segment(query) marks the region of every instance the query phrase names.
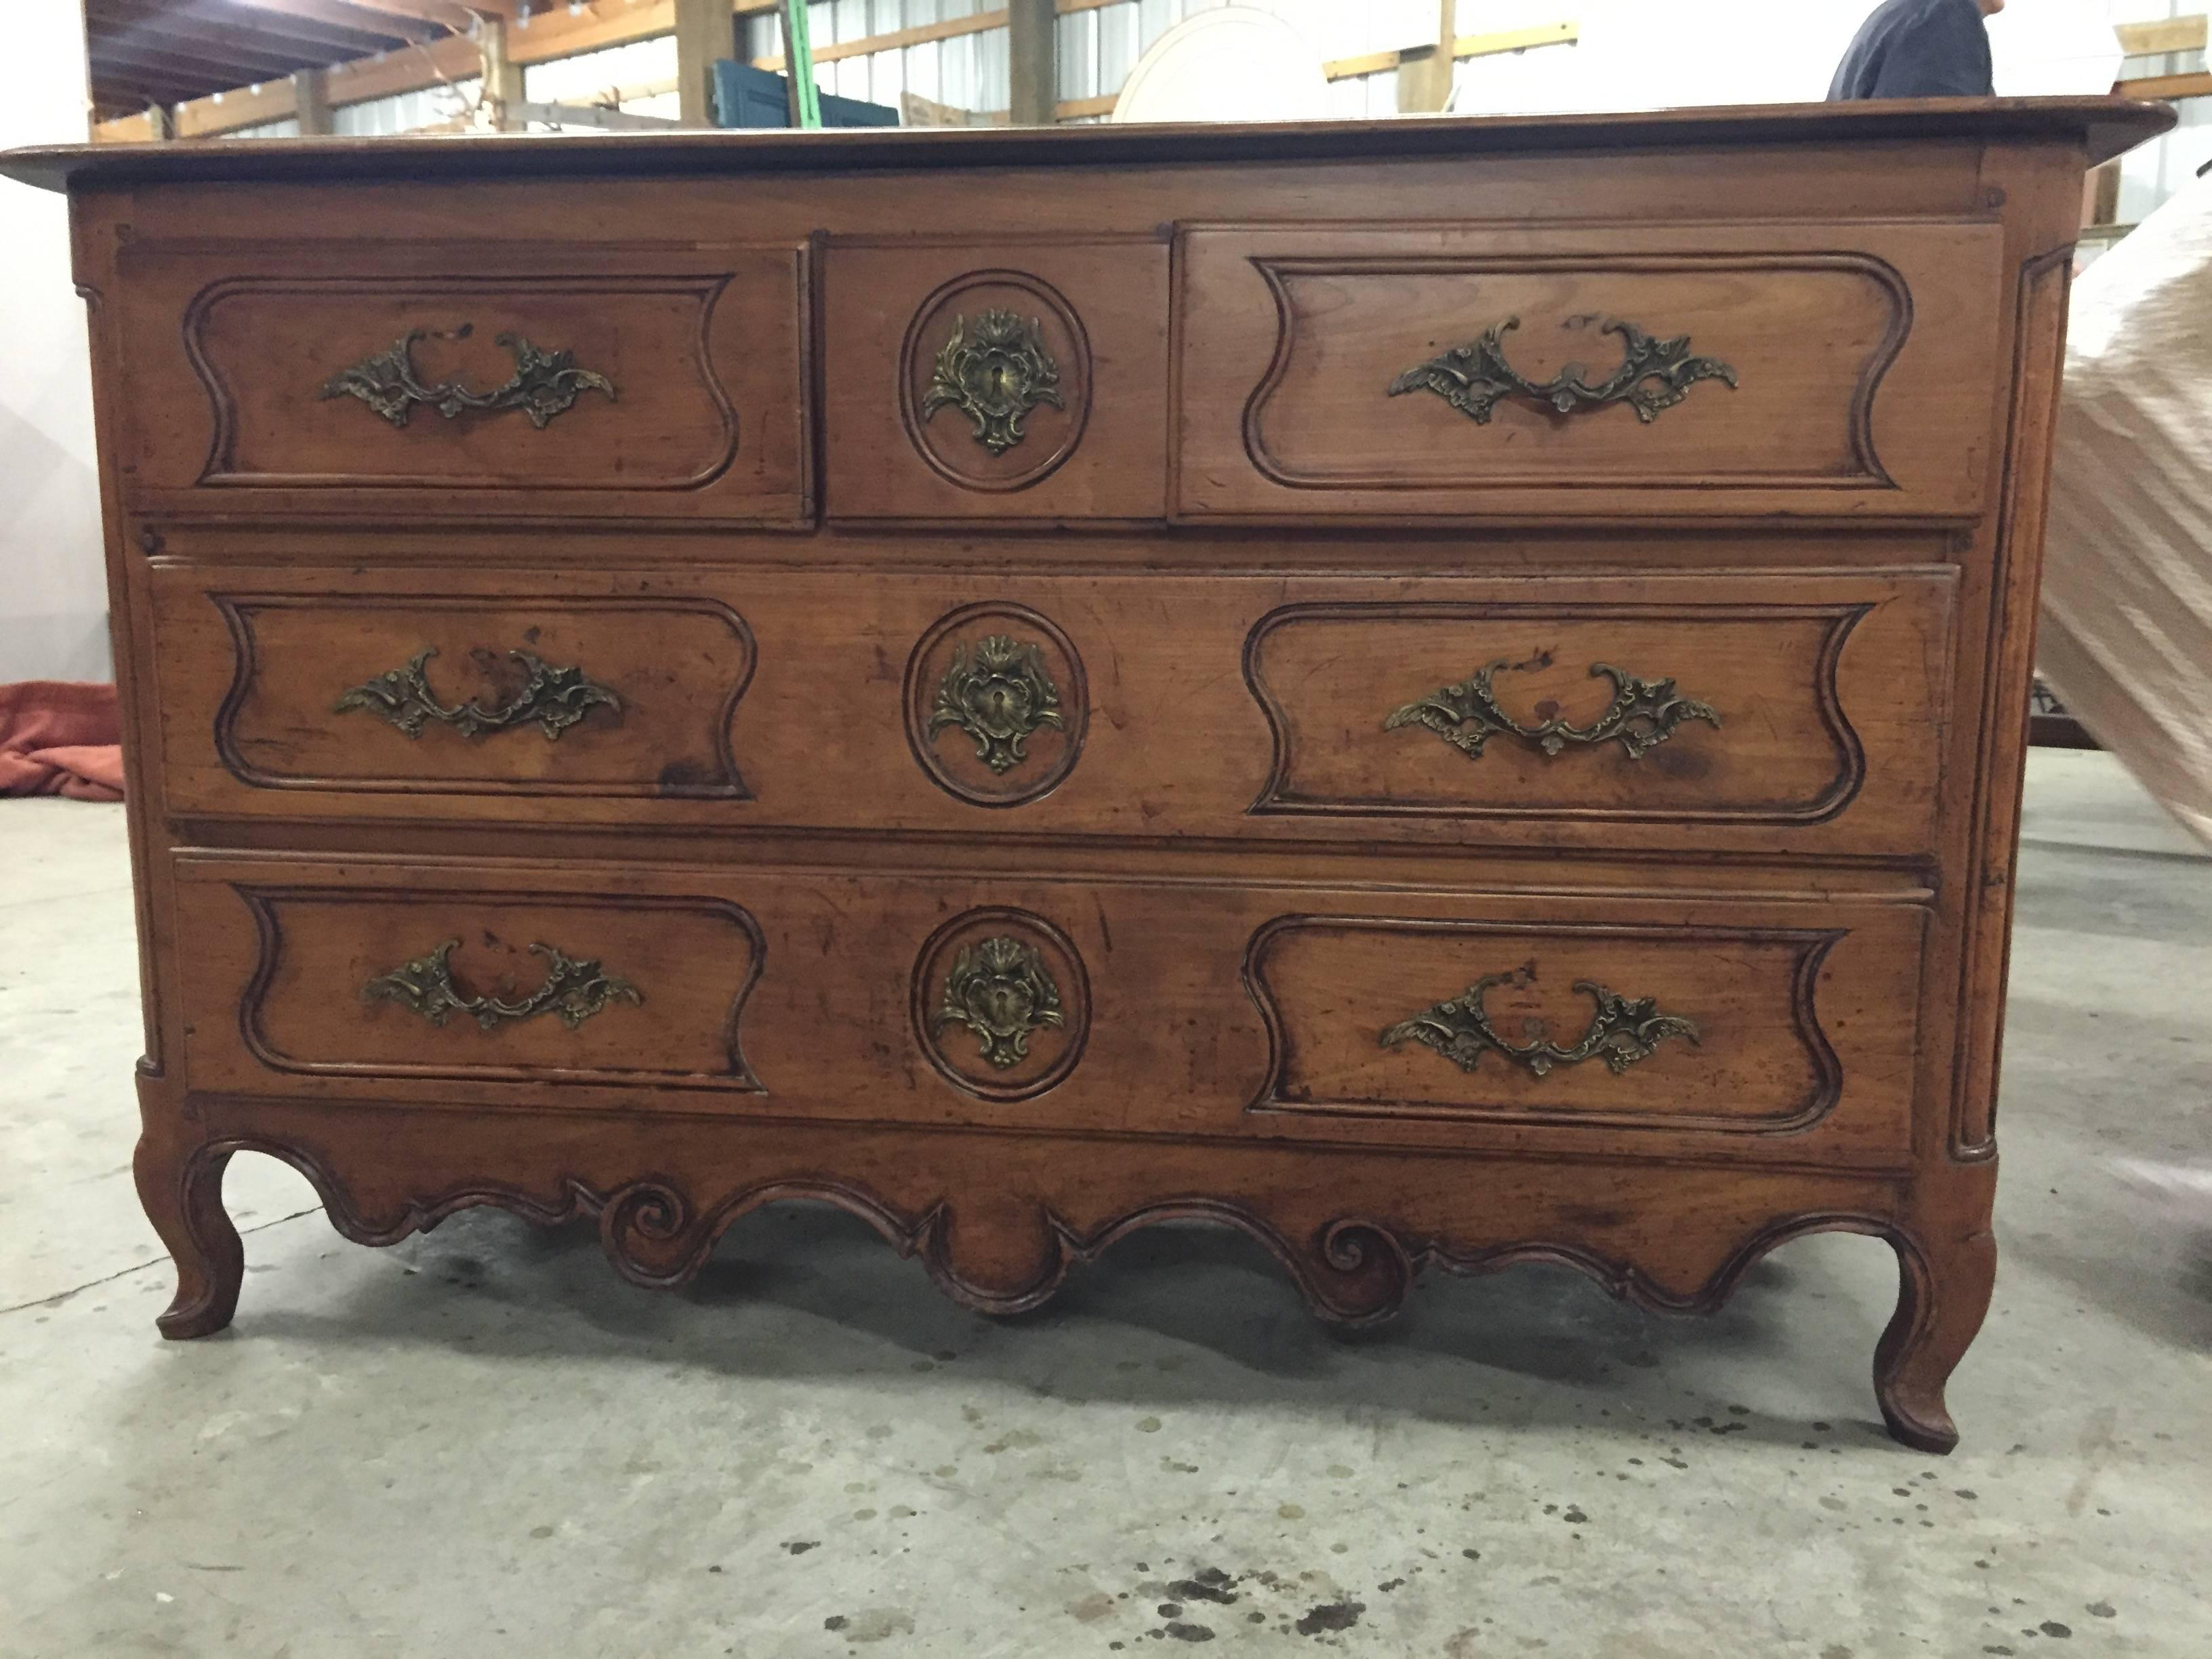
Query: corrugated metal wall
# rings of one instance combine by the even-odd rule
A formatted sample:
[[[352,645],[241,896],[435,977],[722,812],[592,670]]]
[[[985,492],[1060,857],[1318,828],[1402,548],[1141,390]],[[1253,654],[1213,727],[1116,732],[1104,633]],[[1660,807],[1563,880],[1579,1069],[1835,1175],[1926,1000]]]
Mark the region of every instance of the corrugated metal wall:
[[[674,37],[664,36],[527,66],[524,72],[525,98],[533,103],[597,104],[607,101],[610,93],[673,82],[678,72]],[[618,106],[629,112],[674,119],[680,114],[678,96],[674,90],[620,99]]]

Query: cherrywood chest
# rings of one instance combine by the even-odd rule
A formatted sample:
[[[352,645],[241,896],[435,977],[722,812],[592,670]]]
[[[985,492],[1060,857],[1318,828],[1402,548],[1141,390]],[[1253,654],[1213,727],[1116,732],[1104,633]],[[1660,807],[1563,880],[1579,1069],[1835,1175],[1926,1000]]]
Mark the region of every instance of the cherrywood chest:
[[[1990,1298],[1996,1066],[2045,474],[2081,174],[2170,116],[2093,100],[1269,128],[238,144],[18,153],[7,171],[72,191],[79,283],[89,302],[145,980],[139,1188],[181,1279],[163,1333],[193,1337],[230,1321],[243,1267],[219,1186],[234,1152],[273,1154],[306,1174],[348,1237],[387,1243],[471,1204],[597,1223],[617,1270],[641,1285],[680,1284],[736,1216],[775,1199],[824,1200],[863,1217],[969,1307],[1022,1310],[1134,1227],[1200,1218],[1258,1238],[1321,1316],[1356,1323],[1393,1312],[1418,1272],[1563,1261],[1652,1308],[1710,1310],[1763,1252],[1815,1230],[1869,1233],[1895,1246],[1901,1296],[1874,1370],[1892,1431],[1931,1450],[1954,1442],[1942,1391]]]

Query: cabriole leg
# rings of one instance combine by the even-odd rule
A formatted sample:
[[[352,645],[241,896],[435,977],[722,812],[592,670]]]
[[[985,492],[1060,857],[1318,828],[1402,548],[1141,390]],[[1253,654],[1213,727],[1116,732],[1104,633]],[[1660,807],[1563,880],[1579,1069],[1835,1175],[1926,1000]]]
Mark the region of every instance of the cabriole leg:
[[[1899,1307],[1878,1346],[1873,1368],[1877,1397],[1891,1435],[1904,1444],[1929,1453],[1947,1454],[1956,1446],[1960,1436],[1945,1404],[1945,1384],[1983,1323],[1991,1295],[1996,1255],[1994,1236],[1986,1227],[1933,1241],[1905,1232],[1893,1237],[1900,1264]]]
[[[196,1147],[178,1148],[142,1137],[133,1163],[142,1205],[174,1261],[179,1286],[170,1306],[156,1320],[161,1335],[177,1340],[204,1336],[225,1328],[232,1320],[242,1281],[243,1254],[240,1237],[222,1205],[221,1188],[229,1152],[209,1154]]]

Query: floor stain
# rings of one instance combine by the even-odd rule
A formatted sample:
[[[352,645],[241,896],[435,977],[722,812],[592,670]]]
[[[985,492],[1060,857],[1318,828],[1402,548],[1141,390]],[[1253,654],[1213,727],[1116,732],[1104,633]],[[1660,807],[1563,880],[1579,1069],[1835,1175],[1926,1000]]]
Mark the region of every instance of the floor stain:
[[[842,1617],[835,1626],[825,1620],[824,1629],[836,1628],[851,1643],[862,1644],[882,1642],[895,1635],[913,1635],[916,1626],[912,1613],[900,1608],[873,1608]]]
[[[1300,1634],[1310,1636],[1352,1629],[1359,1621],[1359,1615],[1366,1610],[1365,1604],[1355,1601],[1318,1604],[1297,1621],[1296,1628]]]

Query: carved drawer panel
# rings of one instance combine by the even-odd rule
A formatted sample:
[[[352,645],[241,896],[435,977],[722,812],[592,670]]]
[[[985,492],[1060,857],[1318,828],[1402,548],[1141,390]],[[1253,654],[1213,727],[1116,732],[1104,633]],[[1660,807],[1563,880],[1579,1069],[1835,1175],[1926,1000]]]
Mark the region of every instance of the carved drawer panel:
[[[153,585],[167,808],[188,815],[428,819],[1293,842],[1580,845],[1607,853],[1656,848],[1922,855],[1935,843],[1953,579],[1950,573],[1603,578],[1207,577],[869,573],[332,572],[162,565]]]
[[[185,861],[177,905],[202,955],[181,988],[187,1011],[186,1064],[194,1088],[256,1091],[388,1089],[413,1079],[437,1079],[487,1098],[514,1097],[528,1084],[575,1083],[757,1092],[759,1086],[741,1048],[740,1019],[763,962],[760,926],[723,878],[673,884],[532,862],[459,878],[431,868],[401,876],[342,863],[277,870],[234,864],[215,880],[204,866]]]
[[[1386,911],[1359,917],[1309,915],[1277,921],[1254,942],[1249,976],[1275,1039],[1273,1072],[1255,1110],[1306,1117],[1632,1131],[1668,1128],[1713,1136],[1790,1136],[1817,1126],[1844,1102],[1903,1140],[1911,1101],[1916,993],[1923,927],[1921,913],[1904,908],[1855,921],[1820,911],[1788,926],[1741,925],[1724,910],[1656,922],[1630,902],[1580,906],[1536,925]],[[1847,1066],[1837,1044],[1846,1037],[1853,1061]]]
[[[2002,237],[1995,226],[1960,223],[1523,231],[1504,227],[1190,229],[1180,250],[1177,514],[1187,517],[1823,515],[1965,516],[1983,511],[1990,480]]]
[[[1165,511],[1169,246],[1164,240],[1126,238],[1089,240],[833,242],[825,255],[827,510],[831,518],[996,520],[1010,519],[1160,519]]]
[[[1632,823],[1642,840],[1657,825],[1692,846],[1701,829],[1725,824],[1815,825],[1844,814],[1871,792],[1859,832],[1926,846],[1933,840],[1941,750],[1942,659],[1951,591],[1948,582],[1913,580],[1826,604],[1506,600],[1291,605],[1273,612],[1252,635],[1247,672],[1274,726],[1276,763],[1255,811],[1316,817],[1462,818]],[[1879,778],[1869,775],[1869,738],[1883,752]]]
[[[804,251],[792,246],[627,250],[569,245],[537,258],[509,245],[420,244],[401,249],[250,243],[129,252],[121,268],[137,301],[125,313],[137,383],[121,477],[134,505],[180,514],[524,519],[568,523],[615,517],[798,524],[811,519]]]
[[[1895,1162],[1907,1144],[1923,912],[1911,902],[1619,895],[1604,898],[1005,873],[847,873],[811,867],[643,869],[539,860],[500,866],[182,855],[177,902],[199,954],[185,985],[188,1085],[195,1091],[376,1100],[404,1079],[435,1079],[438,1102],[744,1113],[750,1115],[1392,1145],[1574,1146],[1603,1132],[1754,1159],[1819,1154],[1864,1164]],[[552,1079],[594,1086],[551,1097],[519,1085]]]
[[[164,714],[173,754],[204,756],[230,787],[352,795],[637,798],[745,799],[748,790],[730,748],[730,718],[754,671],[755,645],[744,619],[725,601],[707,598],[608,593],[518,596],[197,592],[187,602],[194,632],[211,635],[218,621],[230,639],[230,680],[197,650],[163,662],[182,682],[170,685]],[[172,779],[179,805],[214,805],[221,792],[198,768],[185,766]],[[210,723],[207,701],[221,690]]]

